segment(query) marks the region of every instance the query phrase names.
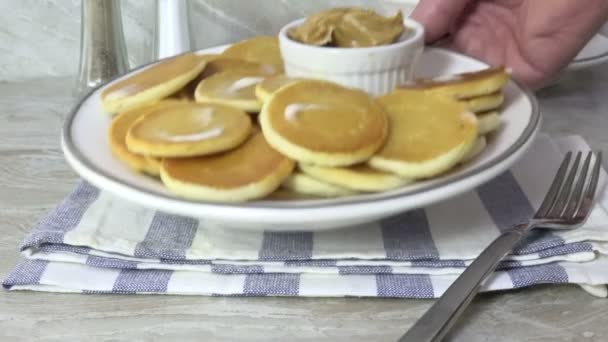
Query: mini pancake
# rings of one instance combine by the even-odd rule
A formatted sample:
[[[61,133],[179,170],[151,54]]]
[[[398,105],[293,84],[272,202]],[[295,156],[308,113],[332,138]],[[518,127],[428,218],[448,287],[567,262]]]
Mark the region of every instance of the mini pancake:
[[[226,71],[214,75],[200,82],[195,91],[195,100],[200,103],[211,103],[227,105],[252,113],[256,113],[261,110],[262,104],[257,98],[255,94],[255,89],[257,85],[264,80],[266,76],[264,74],[235,71]]]
[[[477,117],[479,125],[478,132],[479,130],[479,135],[485,135],[495,131],[499,129],[502,123],[500,115],[495,111],[486,112],[477,114]]]
[[[127,78],[112,84],[103,90],[101,96],[102,106],[104,111],[111,113],[115,113],[143,106],[157,101],[177,92],[198,76],[205,67],[207,62],[198,56],[192,53],[187,53],[163,61],[131,76]]]
[[[310,80],[302,80],[283,87],[272,95],[268,102],[264,104],[260,117],[261,127],[270,144],[279,151],[293,159],[303,163],[328,166],[347,166],[356,164],[367,160],[377,151],[384,142],[388,133],[388,119],[384,109],[365,92],[340,86],[326,81]]]
[[[412,180],[402,178],[392,174],[376,170],[364,164],[347,167],[327,167],[303,164],[300,164],[300,167],[304,173],[322,181],[356,191],[375,192],[385,191],[401,187],[406,185],[412,183]]]
[[[222,58],[222,55],[220,54],[201,54],[196,56],[200,57],[199,58],[209,63],[218,59]]]
[[[503,66],[496,68],[489,68],[481,71],[457,74],[433,79],[421,79],[417,80],[411,85],[402,86],[401,88],[427,91],[461,99],[473,98],[480,96],[492,94],[500,91],[509,79],[509,75]]]
[[[485,136],[479,136],[475,141],[474,145],[473,146],[469,152],[463,157],[462,162],[463,163],[465,163],[472,160],[478,156],[484,151],[487,146],[487,140]]]
[[[460,101],[464,102],[467,107],[471,112],[478,113],[484,112],[492,110],[496,110],[500,108],[504,102],[504,96],[501,91],[491,94],[467,99],[463,99]]]
[[[283,182],[282,187],[297,193],[321,197],[337,197],[353,195],[355,192],[346,188],[335,185],[322,181],[300,172],[295,172]]]
[[[177,103],[177,104],[152,111],[139,119],[129,128],[126,138],[126,144],[131,152],[157,157],[185,157],[211,154],[228,150],[236,147],[248,137],[252,127],[251,120],[246,113],[235,108],[220,105],[189,103]]]
[[[282,72],[284,68],[279,46],[278,38],[269,36],[259,36],[236,43],[224,51],[223,56],[233,58],[270,65],[274,67],[277,72]]]
[[[175,101],[166,100],[150,105],[121,113],[114,117],[110,126],[108,134],[108,138],[110,149],[113,155],[132,169],[138,172],[142,172],[150,175],[157,176],[160,174],[160,163],[155,162],[154,158],[149,158],[143,155],[133,153],[128,149],[125,141],[127,133],[132,124],[144,115],[154,110],[166,105],[175,104]]]
[[[402,177],[415,179],[431,177],[442,173],[450,169],[457,164],[472,147],[478,132],[478,123],[475,115],[469,112],[463,104],[447,97],[413,91],[396,90],[392,93],[378,98],[388,113],[390,124],[390,134],[385,144],[375,156],[370,159],[369,164],[376,169],[394,173]]]
[[[275,75],[267,78],[261,82],[256,86],[255,93],[257,98],[263,103],[267,102],[270,99],[271,95],[283,87],[301,79],[289,77],[285,75]]]
[[[177,92],[166,98],[169,99],[174,100],[182,102],[194,102],[194,89],[191,88],[191,82],[183,88],[181,89]]]
[[[224,153],[208,156],[190,158],[164,159],[161,170],[161,179],[168,189],[178,195],[189,199],[225,202],[241,202],[265,197],[277,189],[292,172],[294,168],[294,162],[279,153],[268,144],[260,131],[255,130],[245,142],[234,150]]]
[[[278,74],[280,72],[275,66],[233,58],[225,57],[220,57],[209,61],[202,74],[202,78],[198,81],[207,78],[221,72],[230,71],[249,73],[263,74],[269,76]]]
[[[213,54],[206,54],[202,55],[198,55],[199,58],[207,62],[206,66],[201,73],[186,85],[168,98],[175,99],[185,101],[194,101],[194,93],[197,86],[203,79],[207,77],[207,71],[210,67],[212,62],[216,60],[221,57],[221,55]]]
[[[162,160],[163,159],[150,156],[144,156],[144,159],[145,157],[147,163],[153,167],[158,172],[154,175],[159,176],[160,174],[160,169],[162,164]]]

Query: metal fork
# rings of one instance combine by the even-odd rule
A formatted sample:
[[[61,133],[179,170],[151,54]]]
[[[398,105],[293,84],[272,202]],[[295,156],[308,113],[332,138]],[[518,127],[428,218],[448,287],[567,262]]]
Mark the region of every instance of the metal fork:
[[[527,233],[536,228],[567,229],[574,229],[580,227],[587,219],[592,208],[596,190],[598,184],[602,160],[601,152],[596,156],[593,168],[589,173],[593,153],[588,153],[581,168],[582,152],[578,152],[571,168],[572,152],[568,152],[559,168],[551,186],[540,207],[534,216],[529,222],[517,225],[503,233],[486,248],[433,305],[399,341],[410,342],[441,341],[475,296],[484,280],[494,271],[498,264],[522,239]]]

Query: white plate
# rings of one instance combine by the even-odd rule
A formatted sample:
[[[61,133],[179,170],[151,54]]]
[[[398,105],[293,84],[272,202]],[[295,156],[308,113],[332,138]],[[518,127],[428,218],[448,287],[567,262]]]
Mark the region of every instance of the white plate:
[[[608,32],[607,32],[602,31],[592,38],[592,39],[577,56],[574,60],[567,68],[568,71],[574,71],[588,68],[608,62]],[[608,31],[608,27],[605,29]]]
[[[107,133],[111,118],[100,109],[100,94],[104,86],[93,91],[78,104],[66,120],[62,136],[62,146],[66,159],[78,174],[94,185],[121,198],[149,207],[172,213],[201,218],[224,227],[252,230],[299,231],[312,231],[351,226],[377,220],[401,212],[425,206],[471,190],[507,170],[528,148],[539,127],[540,115],[535,98],[527,91],[511,81],[506,87],[506,102],[503,114],[504,126],[494,137],[485,152],[473,161],[447,175],[393,191],[336,199],[285,201],[258,201],[241,204],[223,204],[192,201],[178,198],[166,190],[158,180],[135,173],[113,157],[108,146]],[[419,66],[418,76],[436,76],[485,68],[485,64],[471,58],[441,49],[432,48],[425,50]],[[202,51],[208,53],[219,52],[221,48]]]

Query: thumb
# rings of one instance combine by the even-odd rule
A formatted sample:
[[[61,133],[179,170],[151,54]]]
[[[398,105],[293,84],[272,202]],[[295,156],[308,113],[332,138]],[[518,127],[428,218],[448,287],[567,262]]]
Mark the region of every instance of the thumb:
[[[418,4],[411,14],[411,18],[417,21],[423,25],[425,29],[425,36],[426,42],[431,43],[436,41],[449,33],[450,28],[457,22],[467,5],[474,0],[420,0]]]

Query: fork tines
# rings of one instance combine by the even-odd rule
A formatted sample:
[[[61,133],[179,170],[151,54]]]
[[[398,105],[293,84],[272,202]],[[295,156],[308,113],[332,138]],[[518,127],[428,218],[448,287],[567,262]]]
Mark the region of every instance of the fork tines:
[[[548,192],[541,206],[535,215],[535,219],[566,219],[585,218],[589,212],[592,206],[599,179],[602,162],[602,152],[598,152],[594,159],[593,152],[588,152],[581,167],[581,163],[583,153],[579,151],[576,156],[573,163],[571,163],[573,152],[568,152],[559,168]],[[593,168],[589,172],[592,161],[594,163]]]

